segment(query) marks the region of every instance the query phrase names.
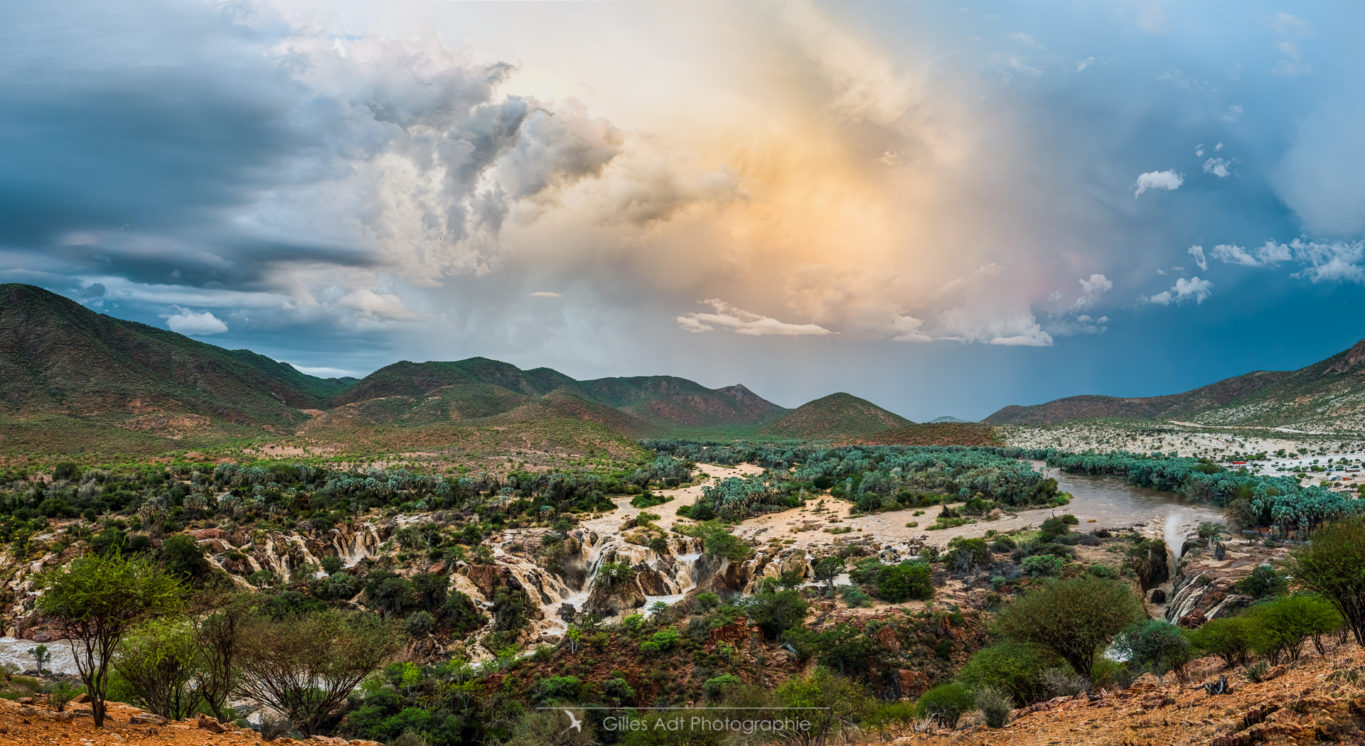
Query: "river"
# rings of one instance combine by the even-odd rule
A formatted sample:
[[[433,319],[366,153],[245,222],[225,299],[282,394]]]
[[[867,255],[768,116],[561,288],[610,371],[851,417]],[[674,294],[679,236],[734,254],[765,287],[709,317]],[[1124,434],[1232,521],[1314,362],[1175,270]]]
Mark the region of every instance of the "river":
[[[29,640],[7,637],[0,637],[0,665],[12,665],[21,671],[32,671],[36,669],[35,658],[28,651],[40,644]],[[51,658],[47,666],[48,670],[58,674],[77,674],[77,669],[68,643],[64,640],[46,643]]]

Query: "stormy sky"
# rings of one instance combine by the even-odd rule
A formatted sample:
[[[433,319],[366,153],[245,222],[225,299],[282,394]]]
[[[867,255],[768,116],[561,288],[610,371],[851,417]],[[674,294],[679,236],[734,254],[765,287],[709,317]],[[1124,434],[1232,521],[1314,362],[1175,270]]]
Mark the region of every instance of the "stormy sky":
[[[0,281],[33,282],[115,316],[143,321],[226,347],[247,347],[320,375],[361,375],[394,361],[486,356],[586,377],[671,373],[715,387],[739,382],[788,407],[842,389],[916,419],[984,416],[1001,406],[1082,393],[1169,394],[1250,370],[1300,368],[1365,338],[1365,64],[1357,39],[1365,11],[1350,3],[1002,2],[470,2],[73,0],[0,5]]]

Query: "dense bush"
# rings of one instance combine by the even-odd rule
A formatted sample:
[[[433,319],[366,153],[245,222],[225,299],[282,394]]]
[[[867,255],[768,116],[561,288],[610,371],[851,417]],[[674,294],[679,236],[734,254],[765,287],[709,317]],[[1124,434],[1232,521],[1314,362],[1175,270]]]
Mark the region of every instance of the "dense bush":
[[[1189,640],[1195,649],[1204,653],[1220,657],[1229,668],[1245,664],[1253,648],[1254,639],[1258,632],[1253,620],[1244,616],[1236,616],[1208,621],[1189,633]]]
[[[976,700],[971,691],[961,683],[951,682],[931,688],[921,696],[918,703],[921,711],[927,716],[936,719],[946,727],[954,729],[962,715],[976,709]]]
[[[1021,596],[1003,609],[995,621],[999,632],[1015,641],[1042,645],[1065,659],[1077,673],[1088,675],[1101,647],[1107,645],[1117,633],[1145,616],[1141,603],[1128,586],[1122,582],[1081,575],[1069,580],[1055,582]]]
[[[1011,696],[1016,704],[1021,706],[1044,699],[1048,694],[1044,675],[1049,670],[1065,664],[1056,654],[1044,647],[1038,645],[1008,641],[1002,641],[978,651],[958,674],[958,679],[973,689],[992,687],[1002,690]]]

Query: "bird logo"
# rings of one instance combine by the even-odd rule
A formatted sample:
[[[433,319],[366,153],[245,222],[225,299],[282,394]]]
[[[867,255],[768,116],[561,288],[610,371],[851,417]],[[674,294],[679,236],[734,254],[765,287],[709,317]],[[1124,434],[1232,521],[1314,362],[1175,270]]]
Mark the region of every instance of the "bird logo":
[[[582,724],[578,717],[571,711],[567,709],[561,710],[567,715],[570,721],[570,725],[565,728],[561,733],[562,734],[572,730],[582,733]]]

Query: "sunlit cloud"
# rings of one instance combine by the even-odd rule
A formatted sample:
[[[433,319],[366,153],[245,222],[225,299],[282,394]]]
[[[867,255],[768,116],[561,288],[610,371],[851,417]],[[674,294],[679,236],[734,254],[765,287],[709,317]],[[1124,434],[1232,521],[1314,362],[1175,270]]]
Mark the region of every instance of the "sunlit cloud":
[[[720,329],[729,330],[737,334],[749,336],[821,336],[834,333],[816,324],[789,323],[738,308],[722,300],[713,298],[702,302],[712,307],[713,312],[699,312],[678,316],[676,320],[684,330],[695,333],[711,332]]]

